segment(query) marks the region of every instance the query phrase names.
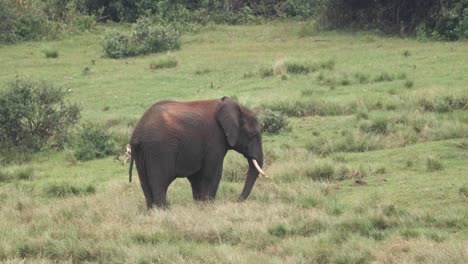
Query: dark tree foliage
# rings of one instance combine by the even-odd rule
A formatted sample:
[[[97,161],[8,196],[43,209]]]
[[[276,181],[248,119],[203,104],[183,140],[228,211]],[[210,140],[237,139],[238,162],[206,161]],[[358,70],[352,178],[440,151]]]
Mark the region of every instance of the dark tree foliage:
[[[0,144],[1,148],[12,148],[30,151],[38,151],[48,143],[61,147],[66,140],[69,129],[79,120],[80,114],[80,108],[78,105],[65,102],[65,98],[66,92],[61,89],[45,81],[18,80],[9,84],[7,89],[0,91]]]
[[[359,29],[378,29],[385,33],[406,35],[415,33],[422,34],[430,38],[445,40],[454,40],[468,37],[468,0],[433,0],[429,1],[425,0],[321,0],[322,4],[321,21],[322,25],[328,28],[340,28],[353,27]]]

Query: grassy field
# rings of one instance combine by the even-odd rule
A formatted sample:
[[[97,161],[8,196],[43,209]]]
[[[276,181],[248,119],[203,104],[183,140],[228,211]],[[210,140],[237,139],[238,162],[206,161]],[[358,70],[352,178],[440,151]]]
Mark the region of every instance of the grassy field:
[[[181,179],[174,182],[169,190],[170,209],[147,211],[138,180],[128,184],[126,167],[112,157],[86,162],[76,162],[71,149],[59,152],[46,150],[34,155],[31,161],[0,168],[0,262],[11,263],[97,262],[104,263],[448,263],[468,263],[468,74],[468,42],[418,42],[412,39],[386,38],[366,33],[344,33],[328,32],[303,36],[308,29],[296,22],[276,22],[270,24],[246,26],[212,26],[182,36],[182,49],[170,53],[115,60],[104,58],[100,43],[105,29],[57,41],[35,42],[0,47],[0,89],[17,76],[34,79],[45,79],[72,89],[69,99],[82,105],[82,122],[99,123],[108,129],[122,146],[126,143],[136,121],[151,104],[162,99],[191,100],[217,98],[227,95],[256,110],[267,108],[288,114],[289,128],[277,135],[264,135],[265,169],[271,179],[259,179],[247,201],[237,204],[247,164],[238,153],[229,153],[216,201],[208,203],[193,203],[188,181]],[[58,51],[58,58],[46,58],[44,53],[51,50]]]

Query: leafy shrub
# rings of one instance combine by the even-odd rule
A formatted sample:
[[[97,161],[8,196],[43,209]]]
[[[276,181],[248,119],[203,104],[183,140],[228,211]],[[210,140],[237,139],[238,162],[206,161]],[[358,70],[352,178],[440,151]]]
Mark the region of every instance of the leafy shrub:
[[[139,19],[132,26],[131,34],[129,34],[114,32],[107,34],[102,44],[104,51],[109,58],[120,58],[144,54],[162,52],[180,48],[180,33],[171,24],[164,25],[159,22],[156,18],[144,17]]]
[[[307,18],[312,16],[315,10],[315,6],[318,2],[317,1],[303,0],[286,0],[283,4],[284,11],[286,15],[290,17]]]
[[[17,79],[9,84],[7,89],[0,91],[0,146],[5,147],[22,148],[26,150],[37,151],[44,147],[48,143],[55,144],[62,148],[68,137],[68,131],[80,119],[80,108],[78,105],[69,103],[65,101],[66,92],[62,89],[48,82],[42,81],[21,80]]]
[[[129,35],[115,31],[106,34],[102,45],[105,53],[108,57],[113,58],[120,58],[132,56],[136,55],[136,51],[131,47]]]
[[[75,145],[75,155],[76,159],[82,161],[86,161],[98,158],[102,158],[107,156],[112,155],[117,153],[117,148],[110,134],[96,126],[91,124],[85,124],[79,133],[77,141]]]
[[[288,127],[289,122],[286,116],[280,112],[274,111],[268,110],[270,109],[266,109],[262,111],[261,111],[258,116],[263,132],[271,134],[277,134]]]
[[[171,24],[163,25],[159,23],[153,19],[149,17],[144,17],[137,20],[137,22],[132,25],[132,39],[136,44],[136,48],[137,54],[145,54],[149,53],[162,52],[180,48],[180,43],[179,39],[180,35],[179,31],[174,28]]]
[[[80,15],[76,17],[73,22],[74,26],[80,31],[89,31],[95,26],[96,22],[96,17],[93,15]]]

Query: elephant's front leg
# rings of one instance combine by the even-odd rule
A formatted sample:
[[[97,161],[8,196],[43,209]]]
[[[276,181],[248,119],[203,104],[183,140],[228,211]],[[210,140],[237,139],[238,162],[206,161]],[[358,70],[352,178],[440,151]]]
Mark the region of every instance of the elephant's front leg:
[[[223,159],[219,160],[214,160],[212,159],[205,163],[201,170],[194,174],[189,177],[188,178],[191,184],[193,196],[194,200],[200,201],[211,200],[215,199],[218,188],[222,174],[223,163]]]

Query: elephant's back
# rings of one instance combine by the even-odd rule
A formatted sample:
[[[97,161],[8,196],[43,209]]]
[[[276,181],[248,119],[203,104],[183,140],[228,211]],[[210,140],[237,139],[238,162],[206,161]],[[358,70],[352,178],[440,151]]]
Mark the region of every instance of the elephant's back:
[[[183,102],[171,101],[162,101],[155,104],[148,109],[136,125],[131,141],[132,142],[152,140],[164,140],[169,137],[174,138],[183,138],[187,135],[200,137],[199,139],[208,136],[212,127],[216,126],[215,113],[219,106],[219,100],[208,100],[206,101]]]

